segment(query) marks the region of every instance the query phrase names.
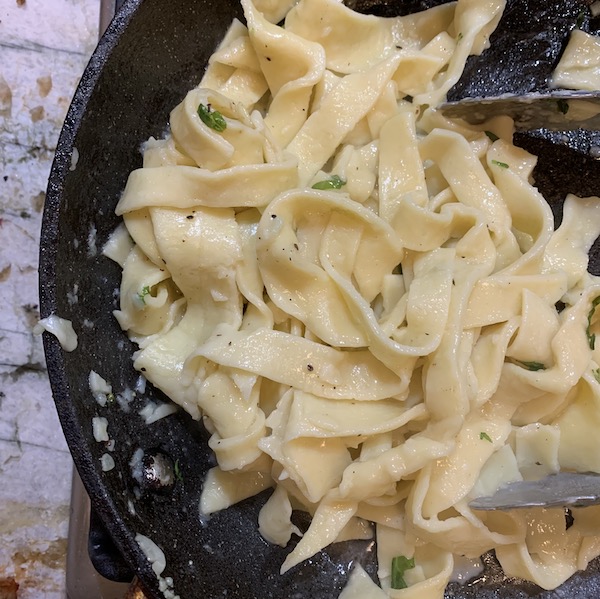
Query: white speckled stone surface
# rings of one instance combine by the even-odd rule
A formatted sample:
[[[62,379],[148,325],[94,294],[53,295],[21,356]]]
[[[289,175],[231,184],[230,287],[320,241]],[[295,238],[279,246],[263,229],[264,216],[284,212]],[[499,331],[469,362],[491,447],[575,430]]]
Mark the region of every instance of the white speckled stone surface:
[[[96,43],[100,0],[0,0],[0,599],[16,595],[20,599],[62,599],[65,595],[64,580],[72,464],[55,411],[45,368],[40,338],[31,333],[38,316],[37,270],[39,233],[47,179],[59,131],[78,80]]]

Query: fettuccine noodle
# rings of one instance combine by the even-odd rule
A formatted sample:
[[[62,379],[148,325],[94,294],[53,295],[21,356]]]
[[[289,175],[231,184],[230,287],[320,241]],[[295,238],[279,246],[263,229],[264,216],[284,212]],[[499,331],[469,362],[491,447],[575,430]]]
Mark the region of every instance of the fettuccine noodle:
[[[446,119],[434,109],[461,75],[467,56],[483,51],[504,10],[504,0],[461,0],[406,17],[386,18],[357,14],[336,0],[242,1],[247,25],[234,22],[199,83],[171,113],[169,135],[145,145],[143,168],[133,171],[117,208],[133,241],[123,266],[119,323],[139,346],[134,364],[155,385],[207,427],[218,465],[208,472],[199,505],[206,515],[273,487],[257,523],[264,539],[285,547],[299,531],[291,520],[292,509],[310,512],[313,521],[280,567],[283,573],[340,539],[377,537],[380,587],[357,565],[342,598],[441,599],[458,555],[474,558],[493,548],[506,573],[554,589],[600,553],[600,508],[574,509],[574,525],[567,529],[562,509],[480,513],[469,508],[470,499],[491,493],[507,482],[543,476],[562,469],[600,472],[600,353],[594,337],[600,280],[587,272],[588,251],[600,232],[599,198],[566,198],[562,224],[555,232],[551,210],[531,181],[536,158],[512,144],[512,121],[500,117],[479,128]],[[406,562],[399,589],[391,563],[401,555]]]

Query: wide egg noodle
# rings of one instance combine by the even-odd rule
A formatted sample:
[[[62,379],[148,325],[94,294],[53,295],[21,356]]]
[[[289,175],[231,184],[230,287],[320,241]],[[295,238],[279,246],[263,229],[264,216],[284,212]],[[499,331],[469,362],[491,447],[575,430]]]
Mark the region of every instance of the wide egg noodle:
[[[563,509],[547,509],[528,510],[519,515],[526,527],[526,536],[521,542],[498,547],[495,552],[505,572],[510,576],[517,576],[534,582],[543,588],[554,589],[565,581],[577,570],[579,554],[582,543],[582,537],[578,530],[571,527],[567,529]],[[550,551],[545,548],[552,547]]]
[[[596,91],[600,88],[600,71],[599,67],[600,59],[600,39],[595,35],[590,34],[576,27],[571,33],[569,41],[551,78],[551,86],[559,88],[565,88],[581,90]],[[597,109],[591,113],[597,114]]]
[[[117,208],[130,235],[119,229],[107,251],[123,268],[118,323],[139,346],[133,365],[207,429],[217,465],[206,474],[199,510],[210,515],[273,486],[256,525],[266,540],[283,546],[301,536],[280,569],[290,570],[331,543],[352,538],[378,539],[379,586],[356,564],[341,598],[442,599],[457,556],[475,558],[494,548],[505,572],[551,590],[600,553],[596,508],[573,510],[575,522],[567,531],[562,510],[477,513],[468,502],[514,480],[533,478],[562,469],[600,471],[597,429],[600,410],[600,314],[595,313],[600,281],[587,271],[589,250],[600,232],[599,198],[566,198],[562,225],[554,232],[552,212],[532,181],[536,158],[511,143],[513,123],[503,116],[476,127],[446,118],[434,108],[461,74],[468,55],[484,50],[505,6],[503,0],[461,0],[403,17],[389,19],[356,13],[336,0],[242,0],[247,26],[235,20],[198,83],[171,113],[169,134],[145,143],[143,167],[132,172]],[[392,559],[401,555],[415,562],[403,575],[408,588],[391,589]],[[313,519],[303,537],[292,521],[292,510],[305,510]],[[222,132],[200,118],[200,107],[225,119]]]
[[[200,499],[200,512],[206,516],[231,506],[268,488],[273,484],[268,470],[263,472],[247,472],[235,473],[224,471],[217,467],[209,470],[205,476],[202,495]]]
[[[344,351],[304,338],[281,331],[262,328],[249,333],[234,330],[227,326],[222,326],[207,342],[201,345],[189,356],[191,364],[194,360],[206,358],[220,364],[237,367],[269,379],[325,398],[354,399],[372,401],[405,394],[407,387],[407,382],[386,367],[367,350]]]
[[[291,522],[292,506],[287,492],[283,486],[277,486],[272,494],[264,505],[259,514],[258,523],[260,533],[263,538],[272,543],[285,547],[291,538],[292,534],[301,535],[300,530]]]
[[[433,80],[432,90],[414,97],[417,104],[436,105],[444,99],[445,95],[461,76],[468,56],[472,54],[480,54],[488,44],[489,36],[499,22],[506,5],[505,0],[487,0],[480,2],[457,2],[452,28],[455,35],[456,45],[447,69],[439,73]]]
[[[415,122],[416,116],[411,104],[411,109],[396,115],[386,121],[380,131],[379,150],[380,155],[378,172],[379,188],[379,216],[389,222],[395,222],[399,207],[403,200],[408,199],[414,204],[420,207],[426,206],[428,202],[428,192],[425,179],[425,170],[418,150],[416,126]],[[439,247],[440,242],[434,247]],[[398,217],[398,221],[404,220]]]
[[[120,309],[113,313],[122,328],[129,331],[131,336],[138,339],[145,344],[145,340],[153,336],[166,333],[174,324],[177,320],[176,314],[182,308],[181,301],[177,301],[179,294],[177,288],[173,285],[168,272],[165,267],[159,268],[153,263],[140,251],[139,246],[134,246],[123,263],[123,273],[120,290]]]
[[[364,331],[353,325],[354,319],[351,310],[339,313],[344,304],[339,286],[323,266],[323,258],[329,262],[337,258],[341,262],[336,270],[355,278],[361,292],[371,302],[381,285],[381,278],[401,261],[403,250],[401,243],[397,241],[387,223],[360,205],[345,201],[339,194],[314,191],[304,191],[280,195],[263,215],[257,233],[257,246],[260,269],[268,294],[281,309],[302,320],[317,336],[333,346],[344,347],[359,347],[368,345]],[[312,240],[311,228],[319,228],[322,240],[320,250],[308,249],[306,240]],[[385,248],[385,253],[377,263],[371,259],[376,248]],[[319,305],[320,309],[315,312],[314,305]]]
[[[385,19],[357,13],[336,0],[305,0],[296,5],[286,16],[285,27],[306,39],[320,43],[324,47],[327,63],[327,68],[337,73],[344,74],[360,71],[373,66],[384,57],[409,47],[415,54],[451,25],[455,6],[452,2],[432,9],[426,13],[418,13],[402,17]],[[437,63],[435,73],[443,65]],[[348,39],[352,39],[352,43],[348,45]],[[419,75],[413,74],[413,79]]]
[[[558,455],[560,440],[560,429],[555,425],[545,425],[537,423],[515,428],[515,457],[519,469],[524,479],[534,480],[550,474],[559,473],[560,467]]]
[[[316,173],[322,168],[344,138],[369,111],[375,103],[393,74],[401,59],[399,54],[381,61],[376,67],[363,72],[352,73],[343,77],[323,99],[318,109],[312,113],[286,148],[299,158],[299,180],[302,185],[307,184]],[[354,98],[354,102],[348,103],[348,97]]]
[[[200,87],[213,90],[244,106],[248,111],[252,110],[268,90],[268,85],[260,69],[257,57],[248,35],[248,28],[236,19],[235,19],[218,48],[209,59],[209,63],[200,83]]]
[[[265,154],[264,145],[268,143],[262,132],[255,127],[243,105],[232,101],[226,97],[206,88],[196,88],[188,93],[182,102],[171,112],[170,119],[171,134],[175,144],[196,162],[197,166],[213,171],[246,164],[255,165],[263,162]],[[218,133],[203,122],[198,113],[198,108],[201,104],[211,111],[218,111],[226,120],[227,125],[224,131]]]
[[[243,0],[242,4],[249,28],[250,39],[257,54],[258,60],[272,96],[265,121],[277,143],[284,147],[291,141],[306,121],[314,86],[322,79],[325,67],[325,54],[321,46],[296,35],[292,32],[269,23],[256,9],[250,0]]]
[[[388,595],[380,587],[375,584],[371,578],[365,571],[359,563],[355,563],[349,578],[349,581],[339,596],[339,599],[387,599]]]
[[[168,166],[161,169],[140,169],[131,173],[123,195],[117,207],[118,214],[123,214],[144,207],[172,206],[178,208],[193,208],[197,206],[215,207],[235,207],[239,204],[243,207],[264,207],[276,196],[295,184],[297,180],[296,166],[293,160],[282,163],[268,163],[257,165],[244,165],[217,172],[199,169],[189,166]]]

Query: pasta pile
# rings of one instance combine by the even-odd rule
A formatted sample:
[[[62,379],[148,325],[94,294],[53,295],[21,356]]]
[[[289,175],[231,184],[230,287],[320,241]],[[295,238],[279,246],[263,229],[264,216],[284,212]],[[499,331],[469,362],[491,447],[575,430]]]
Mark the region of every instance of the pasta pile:
[[[170,114],[170,134],[145,145],[143,167],[132,172],[117,209],[127,227],[118,234],[126,247],[118,322],[138,345],[134,367],[208,429],[218,465],[208,472],[200,504],[207,515],[273,486],[274,490],[261,511],[258,527],[265,540],[284,546],[300,532],[289,519],[294,508],[312,514],[312,522],[281,566],[283,573],[337,540],[376,537],[380,587],[357,564],[342,598],[442,598],[457,556],[477,557],[493,548],[506,573],[553,589],[600,553],[600,508],[574,509],[574,524],[567,529],[563,509],[476,513],[468,502],[511,481],[539,477],[562,469],[600,472],[600,350],[594,340],[600,280],[587,272],[588,251],[600,232],[599,198],[566,198],[562,225],[554,232],[552,212],[531,181],[536,158],[512,144],[513,122],[501,117],[477,127],[446,119],[435,109],[461,74],[468,55],[482,52],[503,12],[504,0],[460,0],[412,15],[388,19],[355,13],[337,0],[242,1],[247,26],[234,21],[201,81]]]

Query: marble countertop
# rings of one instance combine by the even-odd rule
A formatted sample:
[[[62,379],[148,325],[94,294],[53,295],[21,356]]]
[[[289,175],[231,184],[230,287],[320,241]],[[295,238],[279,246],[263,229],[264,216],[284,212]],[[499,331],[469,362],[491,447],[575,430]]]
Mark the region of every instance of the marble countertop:
[[[57,138],[73,92],[97,41],[100,0],[3,0],[0,4],[0,540],[0,599],[15,597],[19,599],[63,599],[65,595],[65,569],[72,463],[56,414],[45,368],[41,339],[31,332],[39,316],[37,278],[39,233],[46,186]]]

